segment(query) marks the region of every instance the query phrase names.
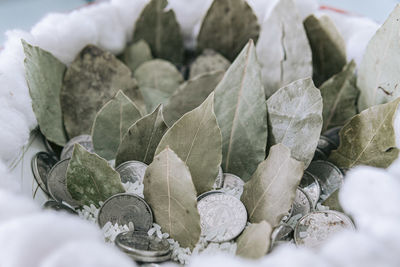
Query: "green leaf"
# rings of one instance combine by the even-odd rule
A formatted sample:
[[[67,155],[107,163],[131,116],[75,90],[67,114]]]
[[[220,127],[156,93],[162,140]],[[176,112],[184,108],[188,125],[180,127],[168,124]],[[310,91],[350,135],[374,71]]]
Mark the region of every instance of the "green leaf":
[[[400,5],[397,5],[386,21],[371,39],[367,47],[362,61],[358,71],[357,85],[360,91],[360,96],[358,102],[358,109],[361,111],[378,104],[386,103],[394,100],[400,96]]]
[[[132,72],[133,74],[137,68],[142,64],[147,61],[153,59],[149,45],[143,40],[139,40],[139,41],[128,46],[125,50],[122,56],[123,62],[129,67]]]
[[[214,100],[214,93],[211,93],[209,97],[197,108],[187,113],[172,126],[165,134],[162,138],[158,146],[155,154],[158,154],[167,147],[170,147],[184,162],[188,166],[196,189],[198,194],[211,190],[218,174],[222,156],[221,149],[221,133],[213,110]]]
[[[292,82],[312,75],[312,55],[311,50],[304,28],[302,21],[298,14],[297,8],[293,0],[281,0],[276,2],[273,8],[263,22],[262,29],[257,46],[257,52],[262,68],[262,75],[266,98],[268,98],[276,92],[280,88]]]
[[[315,87],[311,78],[306,78],[294,82],[280,89],[267,100],[269,136],[268,145],[270,147],[276,144],[281,143],[289,148],[294,158],[305,163],[305,168],[308,166],[312,159],[319,140],[323,122],[322,117],[322,113],[323,105],[320,91]]]
[[[313,70],[313,79],[316,86],[319,87],[324,82],[334,75],[340,72],[347,63],[346,54],[346,45],[344,40],[333,22],[328,16],[324,15],[319,18],[313,15],[311,15],[304,20],[304,25],[311,48],[312,52]]]
[[[61,92],[61,104],[65,127],[69,138],[84,134],[90,134],[91,130],[96,114],[104,104],[110,100],[120,89],[143,110],[142,97],[137,87],[136,81],[131,78],[131,70],[120,61],[112,54],[92,45],[87,45],[80,53],[68,68],[65,74],[63,86]]]
[[[224,172],[232,173],[247,181],[255,170],[260,162],[264,160],[268,132],[267,129],[267,116],[264,91],[261,80],[261,71],[256,56],[254,44],[250,41],[229,68],[215,90],[215,112],[222,134],[222,151],[223,155],[222,166]]]
[[[190,70],[189,79],[192,79],[197,76],[200,75],[207,73],[218,71],[225,71],[229,68],[230,64],[230,62],[224,57],[220,54],[212,50],[208,49],[205,49],[201,55],[197,57],[195,61],[190,65]]]
[[[356,80],[355,71],[356,65],[353,60],[347,65],[345,66],[341,72],[335,75],[320,86],[321,95],[323,100],[323,128],[322,132],[337,126],[342,126],[352,117],[357,114],[357,109],[356,104],[359,92],[356,86]]]
[[[213,2],[206,15],[202,23],[200,31],[197,39],[199,51],[209,48],[214,50],[220,53],[231,61],[235,59],[235,58],[250,39],[253,39],[256,43],[258,38],[260,29],[257,18],[250,6],[249,6],[245,0],[219,0]]]
[[[125,192],[121,182],[119,174],[110,166],[106,160],[85,150],[83,146],[75,143],[73,154],[67,169],[66,178],[67,188],[73,199],[80,203],[83,205],[88,205],[92,204],[99,208],[99,202],[103,201],[116,194]]]
[[[128,131],[124,136],[118,150],[116,158],[116,166],[118,166],[122,163],[127,161],[134,160],[140,161],[149,164],[152,162],[157,147],[162,137],[168,128],[163,119],[161,105],[155,109],[154,112],[144,117],[131,126]]]
[[[152,54],[157,58],[165,59],[171,61],[175,64],[181,63],[183,59],[183,39],[181,34],[180,27],[177,21],[173,10],[167,8],[168,2],[167,0],[151,0],[149,4],[144,8],[140,16],[136,22],[133,37],[134,42],[138,41],[142,39],[148,43],[151,48]]]
[[[264,220],[268,222],[273,227],[279,224],[282,218],[290,209],[296,195],[296,191],[303,174],[304,164],[292,158],[289,149],[282,144],[278,144],[270,148],[270,152],[266,160],[259,164],[258,168],[249,181],[245,184],[241,200],[246,207],[249,217],[249,221],[253,223],[258,223]]]
[[[260,223],[252,224],[246,228],[236,241],[237,245],[236,255],[246,258],[253,259],[257,259],[265,256],[269,249],[270,245],[270,237],[272,232],[272,228],[270,224],[265,221],[261,221]]]
[[[163,113],[165,118],[166,123],[170,126],[174,123],[186,113],[192,110],[200,105],[209,95],[216,87],[221,80],[224,74],[223,70],[214,72],[203,74],[192,79],[182,84],[176,92],[172,95],[167,103],[163,109]]]
[[[399,151],[396,146],[395,133],[393,126],[396,111],[400,102],[400,97],[390,103],[374,106],[353,117],[339,132],[340,140],[339,148],[331,153],[329,160],[339,167],[348,169],[358,165],[368,165],[383,168],[387,167],[398,157]]]
[[[144,179],[144,197],[151,207],[155,218],[155,222],[161,226],[163,232],[167,232],[173,239],[179,242],[181,247],[188,247],[192,250],[199,239],[201,231],[200,226],[200,216],[197,209],[197,202],[196,191],[188,168],[184,163],[170,148],[166,148],[155,157],[153,162],[149,166],[146,171]]]
[[[24,61],[25,67],[26,80],[29,88],[29,92],[32,100],[32,107],[37,119],[41,131],[48,140],[61,146],[65,145],[67,138],[64,129],[60,101],[60,92],[61,90],[63,77],[67,67],[50,53],[38,47],[30,45],[26,41],[22,40],[25,56],[26,57]]]
[[[152,112],[159,104],[165,104],[170,96],[176,91],[183,80],[181,73],[177,70],[175,66],[165,60],[155,59],[156,60],[151,60],[144,63],[138,68],[134,74],[135,79],[138,81],[139,87],[144,99],[148,111]]]
[[[92,138],[95,151],[98,155],[108,160],[115,159],[118,148],[125,134],[133,123],[142,117],[136,105],[121,91],[117,91],[119,92],[108,102],[103,106],[97,114],[92,129]]]

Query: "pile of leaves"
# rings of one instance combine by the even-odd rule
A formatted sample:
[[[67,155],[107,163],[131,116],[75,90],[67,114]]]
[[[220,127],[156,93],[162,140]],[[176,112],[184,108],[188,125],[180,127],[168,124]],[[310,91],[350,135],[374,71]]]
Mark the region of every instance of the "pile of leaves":
[[[400,7],[396,9],[369,43],[362,64],[357,68],[354,62],[347,63],[344,41],[329,18],[310,16],[302,23],[291,0],[281,0],[274,7],[261,32],[254,12],[244,0],[215,0],[204,18],[194,50],[185,50],[180,28],[173,10],[166,10],[168,0],[152,0],[144,9],[136,23],[132,41],[121,55],[116,56],[93,45],[86,46],[68,67],[63,64],[49,52],[22,41],[26,57],[25,68],[34,112],[43,135],[56,146],[64,146],[69,139],[82,134],[91,134],[96,155],[76,145],[67,170],[67,188],[74,200],[81,205],[96,205],[117,193],[124,192],[119,175],[107,161],[115,160],[116,166],[131,159],[149,164],[144,180],[144,198],[152,208],[156,222],[184,247],[194,248],[200,237],[200,222],[196,199],[199,194],[212,190],[220,165],[224,172],[236,174],[246,183],[241,199],[247,210],[251,224],[238,239],[238,254],[252,257],[267,253],[271,230],[276,226],[291,207],[297,186],[314,155],[321,132],[341,125],[340,146],[327,159],[344,170],[362,164],[386,168],[398,156],[393,125],[394,117],[400,101],[399,70],[400,37],[395,30],[399,27]],[[257,255],[249,247],[257,247]],[[257,41],[264,45],[255,47]]]

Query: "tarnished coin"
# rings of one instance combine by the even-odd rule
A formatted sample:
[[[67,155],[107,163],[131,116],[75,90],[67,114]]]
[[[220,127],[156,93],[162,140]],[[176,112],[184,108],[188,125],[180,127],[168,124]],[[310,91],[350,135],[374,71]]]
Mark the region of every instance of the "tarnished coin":
[[[307,171],[314,175],[317,179],[321,187],[321,194],[320,199],[323,201],[327,199],[333,192],[340,188],[343,183],[343,178],[344,180],[343,173],[336,166],[329,162],[325,161],[314,161],[309,164]]]
[[[342,127],[343,126],[339,126],[328,130],[323,133],[323,136],[327,137],[329,140],[335,144],[336,148],[339,147],[340,142],[340,138],[339,133]]]
[[[239,177],[233,174],[229,173],[224,173],[224,181],[223,188],[226,190],[232,191],[233,195],[239,199],[243,192],[244,181]]]
[[[320,136],[320,138],[318,142],[318,149],[320,149],[328,158],[329,156],[333,150],[337,149],[337,148],[336,144],[327,137],[323,136]]]
[[[31,163],[31,167],[33,175],[36,181],[40,187],[44,192],[48,194],[47,183],[47,176],[53,166],[57,163],[57,159],[52,155],[46,152],[39,152],[32,158]]]
[[[136,195],[132,194],[123,193],[121,194],[117,194],[113,196],[106,200],[99,210],[98,219],[98,223],[101,229],[107,222],[111,222],[114,226],[115,222],[119,225],[128,225],[129,222],[133,222],[135,230],[140,231],[148,231],[152,227],[153,221],[153,217],[152,212],[148,204],[140,197]]]
[[[77,215],[77,212],[73,209],[69,207],[68,206],[61,203],[53,200],[49,200],[43,204],[43,208],[46,209],[50,210],[61,211],[69,213],[75,215]]]
[[[69,192],[67,188],[66,181],[66,174],[68,166],[69,160],[68,159],[57,162],[50,171],[47,177],[47,187],[49,192],[53,199],[59,202],[63,201],[74,207],[79,206],[79,203],[73,199]]]
[[[305,171],[299,185],[305,192],[309,197],[312,203],[313,208],[315,208],[320,197],[321,192],[321,188],[316,177],[309,172]]]
[[[317,147],[313,157],[313,161],[320,160],[327,160],[328,156],[320,149]]]
[[[298,187],[296,190],[296,194],[295,199],[293,203],[293,208],[292,217],[296,216],[297,215],[302,215],[299,217],[301,217],[307,214],[312,211],[313,207],[312,208],[312,203],[308,196],[302,189]]]
[[[143,182],[144,175],[148,165],[142,162],[138,161],[135,161],[131,160],[133,161],[128,161],[121,164],[116,168],[116,171],[120,174],[121,180],[124,183],[129,182],[134,183],[137,181]]]
[[[115,242],[116,246],[128,253],[143,256],[154,257],[167,255],[170,251],[170,246],[169,242],[165,239],[160,239],[154,236],[148,236],[147,232],[135,231],[127,231],[129,232],[124,232],[117,235]]]
[[[199,200],[197,205],[200,216],[200,222],[202,234],[206,236],[206,240],[213,242],[225,242],[233,239],[241,233],[245,227],[247,222],[247,212],[242,202],[235,197],[225,193],[212,193],[214,194],[209,194],[203,197]]]
[[[272,233],[271,234],[271,248],[275,246],[276,246],[277,242],[284,241],[289,241],[293,239],[293,235],[294,229],[289,225],[285,223],[282,223],[275,227]]]
[[[294,237],[296,245],[303,246],[311,248],[315,248],[319,246],[335,234],[346,229],[354,230],[355,229],[354,225],[350,219],[345,215],[341,213],[334,211],[316,211],[308,214],[301,218],[295,228]]]
[[[73,150],[75,144],[79,144],[81,145],[87,150],[92,153],[94,153],[94,150],[91,136],[89,135],[79,135],[69,140],[62,150],[60,158],[62,160],[70,158],[72,156]]]
[[[223,171],[221,167],[219,167],[219,171],[217,176],[215,180],[214,187],[215,188],[222,188],[224,183],[224,176]]]

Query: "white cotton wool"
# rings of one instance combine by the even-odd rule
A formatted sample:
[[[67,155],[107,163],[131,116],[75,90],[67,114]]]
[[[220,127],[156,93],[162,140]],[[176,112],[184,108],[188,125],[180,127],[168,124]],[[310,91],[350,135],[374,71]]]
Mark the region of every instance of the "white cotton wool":
[[[34,214],[40,212],[40,208],[32,200],[15,193],[8,191],[7,188],[1,188],[0,191],[0,228],[3,223],[9,222],[8,221],[17,219]],[[1,180],[4,181],[3,179],[8,179],[2,176]],[[2,182],[0,182],[1,187]]]
[[[20,192],[21,190],[21,186],[19,183],[19,181],[12,176],[9,171],[7,165],[0,161],[0,194],[5,193],[9,194],[13,192]],[[0,215],[2,212],[1,207],[0,209]],[[29,202],[33,203],[30,199]],[[3,190],[5,191],[3,193],[2,189]]]
[[[134,267],[138,265],[135,262],[122,252],[112,246],[98,242],[90,241],[72,241],[59,248],[47,256],[39,265],[41,267]]]
[[[251,267],[256,267],[257,265],[253,261],[242,259],[244,258],[235,257],[232,255],[220,253],[221,254],[211,255],[200,255],[191,257],[191,261],[188,266],[191,267],[224,267],[222,266],[231,267],[244,267],[242,266]]]
[[[61,213],[46,211],[40,213],[17,218],[13,220],[9,220],[4,223],[0,223],[0,244],[3,244],[0,251],[0,266],[11,267],[37,267],[41,261],[57,249],[67,243],[73,241],[84,241],[103,242],[100,231],[94,226],[89,223],[71,215]],[[13,203],[9,202],[11,208]],[[21,209],[21,207],[14,207],[17,209]]]

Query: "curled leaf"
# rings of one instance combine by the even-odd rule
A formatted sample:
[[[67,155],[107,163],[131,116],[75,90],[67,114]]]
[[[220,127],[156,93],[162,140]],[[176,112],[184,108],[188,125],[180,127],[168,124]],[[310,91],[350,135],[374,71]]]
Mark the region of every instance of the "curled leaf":
[[[151,207],[153,212],[156,223],[160,225],[163,231],[168,233],[170,237],[179,242],[182,247],[188,247],[192,249],[198,241],[201,233],[200,224],[200,217],[197,208],[197,195],[189,170],[182,160],[170,149],[166,148],[157,155],[147,169],[144,178],[144,197]]]
[[[256,43],[258,38],[260,29],[257,18],[252,9],[245,0],[219,0],[213,2],[206,15],[201,26],[197,41],[198,43],[198,48],[200,51],[208,48],[212,49],[220,53],[232,62],[249,40],[249,39],[253,39]]]
[[[107,161],[98,156],[87,151],[80,144],[75,144],[73,154],[69,163],[67,170],[66,178],[67,188],[73,199],[82,204],[89,206],[92,204],[99,208],[99,202],[103,201],[116,194],[125,192],[121,182],[119,174],[109,165]]]
[[[272,228],[270,224],[264,220],[259,223],[252,224],[246,228],[237,240],[237,246],[236,255],[246,258],[253,259],[257,259],[265,256],[269,249],[270,245],[270,237],[272,232]]]
[[[189,79],[192,79],[197,76],[200,75],[207,73],[218,71],[225,71],[230,66],[230,62],[224,57],[220,54],[212,50],[208,49],[205,49],[201,55],[197,57],[195,61],[190,65],[190,70]]]
[[[269,133],[268,146],[270,147],[276,144],[281,143],[288,147],[291,151],[293,157],[298,160],[304,162],[305,169],[312,160],[315,150],[317,147],[322,127],[322,111],[323,105],[320,91],[315,87],[311,78],[306,78],[294,82],[280,89],[267,100],[268,120]]]
[[[221,149],[221,133],[213,110],[214,102],[214,93],[211,93],[209,97],[197,108],[187,113],[172,126],[165,134],[162,138],[156,150],[156,155],[169,146],[184,162],[188,166],[196,189],[198,194],[211,190],[218,174],[222,156]]]
[[[151,60],[144,63],[138,68],[134,74],[134,76],[137,81],[145,102],[148,111],[151,112],[160,104],[165,104],[170,96],[176,91],[183,80],[181,73],[177,70],[175,66],[165,60],[155,59],[156,60]]]
[[[32,100],[32,107],[37,119],[41,132],[48,140],[61,146],[65,145],[67,138],[64,130],[60,100],[60,92],[61,90],[63,77],[67,67],[50,53],[38,47],[33,46],[22,40],[22,44],[24,49],[25,57],[24,63],[25,67],[26,80],[29,88],[29,92]]]
[[[125,161],[135,160],[150,164],[153,160],[156,149],[162,137],[168,128],[163,119],[161,105],[153,111],[154,112],[142,118],[132,125],[124,136],[118,150],[116,158],[116,166],[118,166]]]
[[[169,99],[169,100],[163,109],[163,112],[166,123],[170,126],[174,123],[186,113],[192,110],[200,105],[209,95],[216,87],[221,80],[224,74],[224,71],[218,71],[200,75],[182,84],[179,88]]]
[[[222,135],[222,151],[223,155],[222,166],[224,172],[232,173],[241,177],[244,181],[248,180],[259,164],[265,157],[266,142],[268,133],[267,128],[267,117],[264,91],[261,80],[261,70],[256,57],[254,43],[250,41],[229,68],[215,90],[215,112]]]
[[[181,34],[180,27],[176,19],[174,11],[171,9],[167,8],[168,2],[167,0],[151,0],[143,10],[136,22],[133,37],[134,42],[138,41],[142,39],[148,43],[151,48],[154,57],[168,60],[176,64],[182,62],[183,56],[183,39]]]
[[[396,146],[395,133],[393,125],[395,114],[400,102],[400,97],[390,103],[374,106],[353,117],[340,131],[340,144],[338,149],[332,152],[329,161],[341,168],[349,169],[357,165],[368,165],[383,168],[387,167],[398,157],[399,151]]]
[[[296,190],[302,177],[304,165],[303,163],[292,158],[289,149],[282,144],[277,144],[271,148],[267,159],[260,164],[250,180],[245,184],[241,200],[246,207],[249,215],[249,221],[253,223],[258,223],[264,220],[268,222],[273,227],[279,224],[282,218],[290,209],[296,195]]]
[[[125,64],[129,67],[132,72],[133,74],[137,68],[143,63],[152,59],[153,58],[151,52],[149,45],[143,40],[139,40],[139,41],[128,46],[125,50],[122,56],[122,58]]]
[[[92,136],[94,151],[100,156],[108,160],[115,159],[116,154],[123,137],[131,125],[142,117],[136,105],[120,90],[116,95],[100,109],[96,116],[92,129]]]

